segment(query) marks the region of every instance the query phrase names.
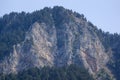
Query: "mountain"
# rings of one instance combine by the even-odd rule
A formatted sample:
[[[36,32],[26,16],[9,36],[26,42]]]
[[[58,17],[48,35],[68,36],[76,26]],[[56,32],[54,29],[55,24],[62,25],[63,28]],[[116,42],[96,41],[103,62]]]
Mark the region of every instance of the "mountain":
[[[19,13],[13,12],[9,14],[7,14],[0,18],[0,73],[5,75],[10,74],[19,74],[19,72],[33,68],[36,68],[41,69],[45,67],[50,67],[51,69],[54,67],[58,68],[65,67],[72,65],[75,65],[79,67],[84,67],[90,74],[96,80],[120,80],[120,61],[120,52],[119,54],[120,46],[120,35],[116,33],[114,34],[110,34],[109,32],[105,32],[95,26],[89,21],[85,18],[83,14],[80,14],[64,8],[62,7],[56,6],[53,8],[49,8],[47,7],[41,10],[36,11],[31,13],[27,13],[23,12]],[[79,80],[81,79],[76,79]]]

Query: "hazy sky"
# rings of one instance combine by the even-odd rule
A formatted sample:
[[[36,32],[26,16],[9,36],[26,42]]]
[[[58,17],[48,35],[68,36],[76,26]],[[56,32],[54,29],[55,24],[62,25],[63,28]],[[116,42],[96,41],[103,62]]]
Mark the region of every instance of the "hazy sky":
[[[48,7],[52,7],[56,5],[66,7],[64,8],[72,9],[72,10],[77,12],[81,14],[81,13],[84,14],[87,19],[88,20],[90,21],[99,28],[100,28],[105,31],[109,31],[109,32],[113,33],[117,32],[120,33],[120,0],[0,0],[0,16],[2,16],[7,13],[10,13],[12,11],[19,12],[23,11],[27,12],[31,12],[37,10],[39,10],[47,6]]]

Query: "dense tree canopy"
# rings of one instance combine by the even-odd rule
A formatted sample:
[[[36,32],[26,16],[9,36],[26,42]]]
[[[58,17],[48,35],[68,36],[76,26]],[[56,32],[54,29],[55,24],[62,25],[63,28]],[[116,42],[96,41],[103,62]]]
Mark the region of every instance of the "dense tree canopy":
[[[75,65],[71,65],[69,66],[56,68],[56,67],[49,68],[51,67],[45,67],[41,69],[36,68],[32,68],[28,70],[23,70],[25,71],[20,72],[17,74],[10,74],[8,75],[0,74],[0,80],[93,80],[92,76],[90,75],[89,74],[83,67],[79,67]]]

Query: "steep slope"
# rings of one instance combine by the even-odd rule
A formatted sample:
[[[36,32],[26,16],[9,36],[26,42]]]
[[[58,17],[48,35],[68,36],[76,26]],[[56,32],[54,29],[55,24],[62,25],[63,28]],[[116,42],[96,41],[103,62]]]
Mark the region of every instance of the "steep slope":
[[[98,35],[100,40],[104,46],[105,47],[105,51],[107,52],[110,57],[110,59],[108,63],[107,64],[107,65],[112,72],[115,76],[117,80],[120,80],[120,76],[119,78],[120,74],[120,61],[119,63],[120,59],[120,51],[119,53],[120,47],[120,35],[116,33],[112,34],[111,34],[108,32],[106,33],[101,30],[100,30],[96,32]]]
[[[16,73],[22,70],[32,68],[34,67],[41,68],[45,66],[54,67],[52,66],[60,67],[69,65],[74,64],[80,66],[84,66],[89,72],[97,80],[106,80],[106,78],[110,78],[108,80],[113,77],[113,75],[107,65],[110,60],[112,52],[110,53],[106,52],[106,48],[102,41],[98,32],[99,30],[84,18],[84,16],[72,11],[64,9],[63,7],[54,7],[53,9],[49,8],[44,8],[43,10],[34,12],[32,14],[28,14],[22,13],[25,17],[20,20],[23,20],[23,22],[25,18],[26,22],[27,23],[24,22],[20,24],[21,26],[15,21],[18,19],[19,14],[15,13],[15,14],[12,18],[13,21],[9,20],[8,21],[7,25],[3,24],[4,20],[0,19],[1,24],[0,36],[5,35],[5,34],[11,38],[5,40],[7,41],[3,43],[5,43],[4,45],[8,45],[10,44],[10,48],[8,48],[9,55],[4,55],[4,56],[0,63],[0,72],[3,73]],[[18,34],[11,35],[7,33],[13,32]],[[0,41],[1,41],[5,38],[1,36]],[[8,41],[12,41],[12,43],[6,43],[7,42],[10,42]],[[6,34],[5,31],[9,30]],[[6,51],[5,49],[2,54]],[[21,30],[23,31],[21,35],[21,31]],[[15,26],[18,24],[18,27]],[[20,33],[17,33],[18,30]],[[0,48],[1,51],[3,49],[1,48]],[[16,40],[12,39],[15,38]],[[2,26],[5,25],[5,27]]]

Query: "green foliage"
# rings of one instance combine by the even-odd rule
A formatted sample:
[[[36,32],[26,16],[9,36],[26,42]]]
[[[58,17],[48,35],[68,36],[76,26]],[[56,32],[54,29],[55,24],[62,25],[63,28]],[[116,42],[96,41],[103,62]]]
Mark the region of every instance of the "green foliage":
[[[55,68],[57,67],[48,68],[50,67],[45,67],[41,69],[36,68],[32,68],[28,70],[23,70],[25,71],[20,72],[17,74],[12,74],[6,75],[0,74],[0,80],[93,80],[93,79],[83,67],[79,67],[75,65],[70,65],[70,66]]]
[[[47,29],[46,29],[49,33],[50,28],[55,25],[58,27],[56,28],[61,28],[60,25],[60,24],[65,23],[67,23],[74,20],[73,17],[73,15],[75,15],[79,18],[84,18],[84,15],[79,15],[76,13],[74,13],[70,10],[64,9],[63,7],[59,7],[57,6],[52,9],[47,7],[43,8],[45,9],[40,10],[30,13],[21,12],[21,13],[12,12],[9,14],[7,14],[0,18],[0,60],[4,59],[5,56],[9,55],[10,52],[12,52],[13,46],[14,45],[18,44],[16,43],[20,43],[24,40],[26,31],[28,31],[28,30],[33,23],[37,22],[41,23],[45,23],[47,25]]]
[[[48,25],[49,25],[48,28],[49,29],[50,27],[49,26],[52,26],[53,24],[53,22],[51,14],[51,9],[49,8],[44,8],[43,10],[37,11],[34,12],[30,14],[28,13],[23,12],[19,13],[17,13],[13,12],[8,15],[9,14],[4,15],[1,19],[0,17],[0,60],[4,58],[5,56],[9,55],[10,52],[12,52],[13,46],[14,45],[23,41],[24,40],[26,31],[28,31],[29,27],[35,22],[46,23]]]
[[[99,70],[99,72],[97,74],[96,80],[113,80],[110,76],[109,74],[108,76],[108,72],[107,74],[104,69],[103,69]]]
[[[59,28],[60,28],[60,24],[66,23],[70,23],[69,22],[74,20],[72,16],[72,11],[70,10],[64,9],[63,7],[59,7],[57,6],[53,8],[53,13],[52,11],[54,22],[55,20],[55,25]]]
[[[110,69],[115,76],[117,80],[120,80],[120,76],[119,78],[120,74],[120,50],[119,52],[120,48],[120,35],[116,33],[112,34],[111,34],[108,32],[106,32],[106,33],[101,30],[96,30],[96,32],[99,37],[99,38],[101,41],[106,50],[106,52],[110,51],[108,50],[111,49],[113,54],[112,53],[113,56],[109,62],[107,63],[109,64],[107,64]]]
[[[69,23],[70,21],[74,21],[73,15],[77,17],[77,18],[81,18],[82,20],[87,21],[84,16],[85,15],[81,15],[75,12],[74,13],[70,10],[67,10],[62,7],[59,7],[57,6],[52,9],[47,7],[42,10],[36,11],[32,13],[27,13],[23,12],[19,13],[13,12],[9,14],[7,14],[0,18],[0,60],[4,59],[4,57],[10,54],[11,51],[12,53],[13,45],[20,43],[24,40],[26,31],[28,31],[28,30],[33,23],[37,21],[37,22],[42,23],[46,23],[48,32],[51,27],[55,25],[58,29],[64,29],[63,23]],[[106,52],[108,52],[110,48],[111,49],[113,53],[113,57],[112,61],[108,63],[108,66],[112,71],[115,75],[115,77],[119,80],[120,80],[120,50],[120,35],[116,33],[114,34],[106,33],[101,30],[98,30],[92,23],[88,21],[88,25],[92,27],[89,27],[89,30],[93,32],[90,33],[96,33],[91,35],[93,35],[97,34],[99,38],[106,50]],[[47,69],[49,68],[42,69],[42,70],[44,73],[44,74],[40,72],[41,70],[38,70],[38,74],[40,74],[36,77],[39,77],[39,80],[41,79],[42,80],[47,80],[47,78],[49,78],[49,76],[59,76],[55,79],[60,80],[67,80],[65,79],[72,80],[82,80],[77,77],[78,74],[82,70],[78,70],[79,72],[74,72],[74,70],[70,69],[69,71],[70,67],[68,68],[61,68]],[[16,76],[20,75],[24,76],[22,77],[19,76],[20,80],[24,79],[28,77],[29,77],[28,80],[30,80],[32,76],[28,74],[28,71],[25,71],[25,73],[22,73],[22,72],[17,75],[7,75],[12,78],[10,79],[1,74],[1,78],[0,80],[16,80],[17,77]],[[62,46],[64,42],[60,41],[58,37],[58,47],[62,47]],[[41,76],[41,75],[44,76],[46,72],[47,76],[48,77],[44,77],[45,79],[42,79]],[[67,75],[68,73],[72,73],[68,75]],[[31,79],[36,80],[38,79],[33,79],[33,78]],[[61,34],[60,32],[58,35]],[[23,74],[25,74],[26,75],[21,75]],[[66,78],[69,77],[70,79]],[[78,29],[81,30],[82,30],[83,29]],[[33,42],[31,41],[30,41],[31,43]],[[78,43],[73,43],[76,44]],[[79,31],[81,32],[83,31]],[[51,70],[51,74],[50,72]],[[32,73],[31,71],[30,73]],[[70,78],[71,77],[73,78]]]
[[[99,29],[90,22],[88,20],[88,25],[91,26],[89,30],[94,32],[91,33],[94,33],[95,32],[99,38],[99,39],[103,45],[105,49],[106,53],[108,53],[108,55],[112,55],[112,57],[110,61],[109,61],[107,65],[114,75],[117,80],[120,80],[120,76],[119,78],[120,74],[120,50],[119,52],[120,48],[120,35],[116,33],[112,34],[108,33],[110,32],[105,32],[100,29]],[[112,53],[112,54],[109,52],[111,49]],[[93,35],[94,37],[94,34]]]

